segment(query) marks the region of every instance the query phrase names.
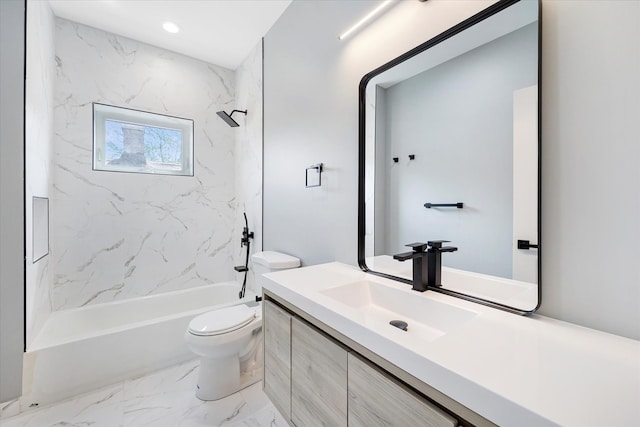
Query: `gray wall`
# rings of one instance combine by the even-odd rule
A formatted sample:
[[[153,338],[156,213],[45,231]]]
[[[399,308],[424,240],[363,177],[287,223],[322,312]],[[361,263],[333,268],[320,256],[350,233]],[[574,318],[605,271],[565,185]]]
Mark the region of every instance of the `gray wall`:
[[[2,208],[0,212],[0,357],[0,403],[17,397],[21,394],[22,372],[22,359],[24,344],[24,198],[23,190],[24,178],[24,58],[25,4],[24,0],[2,0],[0,6],[0,90],[2,94],[0,107],[0,197]]]
[[[640,1],[543,1],[542,146],[542,226],[544,250],[542,261],[542,281],[543,287],[542,314],[640,340],[640,80]]]
[[[263,244],[265,250],[277,250],[300,257],[303,265],[338,260],[355,263],[357,243],[356,235],[357,219],[356,205],[357,191],[357,82],[363,73],[373,62],[354,69],[350,62],[341,60],[343,43],[338,40],[338,35],[371,6],[374,2],[294,1],[267,34],[264,43],[264,195]],[[321,187],[305,188],[305,168],[320,162],[325,163]]]
[[[640,1],[559,1],[543,0],[542,109],[542,175],[543,291],[541,314],[640,340],[640,224],[639,111],[640,89],[639,26]],[[265,37],[264,248],[288,252],[300,257],[306,265],[337,260],[355,265],[357,240],[357,89],[361,76],[488,5],[492,2],[461,1],[451,2],[399,2],[379,19],[347,40],[339,41],[337,36],[375,6],[376,2],[294,1]],[[304,167],[322,160],[327,166],[321,189],[304,189]]]

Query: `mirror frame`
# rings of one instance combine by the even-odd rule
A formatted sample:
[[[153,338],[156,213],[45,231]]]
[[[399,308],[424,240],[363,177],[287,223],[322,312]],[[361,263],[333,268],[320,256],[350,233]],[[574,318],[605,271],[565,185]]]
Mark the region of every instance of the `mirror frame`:
[[[482,21],[517,3],[522,0],[501,0],[492,5],[392,60],[364,75],[360,82],[359,87],[358,157],[358,265],[365,272],[411,285],[411,280],[381,272],[371,270],[367,267],[365,259],[365,236],[366,230],[365,189],[366,115],[366,88],[369,82],[376,76],[454,36]],[[537,231],[538,247],[537,269],[538,273],[537,300],[536,306],[531,310],[523,310],[493,301],[440,287],[428,287],[428,291],[434,291],[521,315],[528,315],[534,313],[540,307],[542,295],[541,290],[541,251],[542,247],[541,236],[541,70],[542,20],[541,1],[537,0],[538,4],[538,122],[537,130],[538,154],[538,175],[537,179],[538,191]]]

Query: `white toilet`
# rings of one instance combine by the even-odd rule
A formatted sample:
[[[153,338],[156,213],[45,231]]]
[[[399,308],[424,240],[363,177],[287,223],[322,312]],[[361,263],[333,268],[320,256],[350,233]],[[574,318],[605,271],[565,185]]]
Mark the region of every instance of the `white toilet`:
[[[185,340],[190,350],[200,357],[199,375],[196,396],[202,400],[217,400],[230,395],[262,379],[262,304],[249,302],[219,309],[205,313],[192,319],[185,334]],[[300,263],[299,259],[285,254],[271,251],[257,252],[251,257],[256,280],[256,294],[261,294],[264,273],[299,267]]]

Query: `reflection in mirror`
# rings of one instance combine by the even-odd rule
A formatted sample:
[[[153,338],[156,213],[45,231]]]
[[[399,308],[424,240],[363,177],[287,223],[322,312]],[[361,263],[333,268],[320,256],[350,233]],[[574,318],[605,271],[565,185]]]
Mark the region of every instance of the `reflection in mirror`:
[[[395,261],[392,255],[407,251],[406,243],[448,239],[457,251],[442,254],[442,289],[466,295],[521,312],[532,312],[539,304],[539,261],[537,245],[539,238],[539,108],[538,93],[539,71],[539,3],[531,0],[511,1],[497,3],[469,20],[422,45],[423,51],[416,55],[411,52],[366,75],[361,84],[360,163],[359,262],[365,269],[407,280],[412,276],[412,263]],[[518,240],[529,241],[529,249],[522,243],[518,249]]]

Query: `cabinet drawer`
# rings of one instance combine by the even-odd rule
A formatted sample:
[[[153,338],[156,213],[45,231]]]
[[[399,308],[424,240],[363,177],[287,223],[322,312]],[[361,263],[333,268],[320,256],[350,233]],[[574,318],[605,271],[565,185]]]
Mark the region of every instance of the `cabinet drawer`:
[[[348,422],[350,427],[363,426],[361,427],[390,426],[443,426],[454,427],[458,425],[457,420],[421,396],[400,383],[396,380],[392,380],[389,375],[373,367],[352,353],[348,354],[348,368],[349,372],[348,385]]]
[[[303,427],[319,426],[338,427],[347,425],[347,350],[343,347],[297,318],[292,319],[292,392],[291,419],[295,425]]]
[[[276,305],[268,301],[263,301],[263,307],[264,313],[263,317],[264,327],[264,392],[269,397],[285,418],[289,419],[291,410],[291,315]]]

